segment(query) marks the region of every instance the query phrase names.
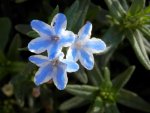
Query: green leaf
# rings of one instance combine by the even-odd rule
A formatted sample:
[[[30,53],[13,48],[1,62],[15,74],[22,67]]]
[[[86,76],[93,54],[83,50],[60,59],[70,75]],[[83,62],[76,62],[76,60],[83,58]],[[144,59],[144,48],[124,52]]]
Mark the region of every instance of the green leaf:
[[[39,35],[37,32],[33,31],[29,31],[26,35],[32,38],[36,38],[40,36]]]
[[[74,17],[77,17],[78,13],[76,13],[78,10],[79,6],[79,2],[80,1],[76,0],[66,12],[66,14],[65,12],[68,22],[67,20],[68,25],[68,29],[71,30],[73,25],[74,23],[75,25],[75,23],[77,20],[78,19]]]
[[[103,89],[107,88],[108,88],[108,89],[112,87],[112,84],[110,76],[110,69],[109,71],[108,67],[106,67],[102,70],[104,71],[103,75],[104,79],[100,86],[102,91]]]
[[[15,29],[19,32],[25,35],[30,31],[32,30],[30,26],[25,24],[19,24],[15,26]]]
[[[143,43],[144,41],[145,48],[148,54],[150,54],[150,42],[145,38],[143,38]]]
[[[145,0],[133,0],[133,1],[130,8],[129,7],[128,14],[131,15],[135,15],[142,11],[145,5]]]
[[[6,45],[8,40],[11,27],[11,22],[9,18],[3,17],[1,18],[0,19],[0,49],[3,50],[4,50],[4,49]]]
[[[82,67],[81,69],[80,67],[79,71],[78,71],[75,73],[77,78],[81,81],[80,82],[84,83],[85,85],[88,81],[87,75]]]
[[[148,27],[144,26],[139,29],[146,37],[146,38],[150,40],[150,29]]]
[[[127,11],[129,7],[127,1],[125,0],[120,0],[120,2],[123,8]]]
[[[84,23],[85,21],[86,15],[89,7],[90,1],[91,0],[84,0],[80,1],[79,7],[77,12],[75,13],[78,14],[74,17],[72,18],[75,18],[74,24],[73,24],[72,28],[77,34],[78,31]]]
[[[85,104],[86,103],[87,103],[85,99],[77,96],[75,97],[74,97],[62,103],[59,108],[61,110],[71,110],[69,109],[80,107],[80,106]]]
[[[102,17],[106,14],[107,11],[102,9],[101,7],[92,3],[91,2],[87,13],[87,19],[90,20],[95,20],[95,19],[99,21],[100,23],[101,21],[106,23],[106,20],[102,20],[106,17]],[[105,12],[104,13],[104,11],[105,11]],[[108,13],[107,12],[107,14],[108,14]],[[99,17],[99,18],[98,19],[98,17]],[[99,19],[101,20],[98,20]]]
[[[104,35],[102,39],[103,39],[107,46],[107,49],[104,55],[101,55],[101,61],[100,59],[101,63],[101,67],[105,67],[109,61],[112,55],[117,48],[119,44],[123,41],[124,37],[124,35],[120,28],[116,26],[111,26],[113,27],[110,27]]]
[[[135,52],[137,57],[141,63],[146,69],[150,70],[150,61],[144,45],[143,39],[141,38],[144,38],[140,31],[138,30],[137,30],[134,32],[130,31],[130,35],[127,33],[126,33],[128,37],[127,37],[129,40],[131,44],[131,45],[133,48]]]
[[[120,0],[105,0],[106,3],[112,16],[116,19],[119,20],[125,13],[125,11],[119,1]]]
[[[127,90],[121,90],[119,95],[118,96],[118,101],[119,103],[132,108],[146,112],[150,112],[150,104],[148,103],[140,97],[135,93],[132,92]]]
[[[19,74],[15,76],[11,79],[11,82],[14,86],[14,95],[17,101],[18,105],[18,106],[23,107],[24,106],[25,98],[28,94],[29,95],[32,91],[33,85],[31,81],[29,81],[25,75],[21,75]]]
[[[104,109],[104,104],[102,100],[98,95],[95,100],[93,105],[92,106],[88,111],[87,113],[103,113]]]
[[[27,63],[21,74],[24,76],[27,76],[31,74],[35,68],[35,65],[33,63],[29,62],[30,63]]]
[[[59,11],[59,6],[57,5],[55,9],[53,11],[51,15],[48,19],[48,24],[51,24],[53,18]]]
[[[122,6],[119,0],[112,0],[112,5],[114,5],[117,9],[121,15],[122,16],[123,16],[127,13],[126,12]]]
[[[93,95],[94,92],[99,90],[99,88],[97,87],[86,85],[67,85],[66,90],[68,92],[74,95],[85,98],[90,97],[89,99],[93,99],[91,98],[95,95]]]
[[[105,67],[104,70],[104,78],[106,82],[111,81],[110,76],[110,71],[108,67]]]
[[[21,41],[20,36],[19,34],[16,34],[9,48],[7,56],[9,60],[14,61],[18,60],[19,58],[19,53],[18,49],[21,45]]]
[[[105,111],[105,113],[120,113],[118,108],[116,104],[115,103],[113,104],[106,104]]]
[[[93,70],[90,70],[86,73],[88,73],[88,77],[89,79],[92,83],[93,84],[97,86],[99,86],[102,82],[103,81],[103,77],[101,72],[98,66],[97,65],[95,60],[95,64]]]
[[[149,14],[150,12],[150,6],[148,6],[144,9],[143,13],[145,14]]]
[[[129,80],[135,69],[135,66],[130,66],[130,67],[126,69],[123,73],[119,74],[118,76],[114,78],[112,82],[113,82],[113,89],[116,93],[123,87],[124,87]]]
[[[24,69],[26,65],[26,63],[20,62],[16,62],[18,61],[14,62],[11,62],[7,67],[9,72],[14,73],[21,73]]]

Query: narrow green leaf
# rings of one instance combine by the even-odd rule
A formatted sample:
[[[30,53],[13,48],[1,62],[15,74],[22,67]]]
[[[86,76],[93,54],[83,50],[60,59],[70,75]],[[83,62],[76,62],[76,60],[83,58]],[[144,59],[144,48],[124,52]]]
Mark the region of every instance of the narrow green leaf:
[[[148,54],[150,54],[150,41],[149,41],[145,38],[143,38],[143,43],[144,41],[145,48]]]
[[[72,28],[75,32],[79,32],[78,31],[84,23],[85,21],[86,15],[89,7],[90,1],[91,0],[82,0],[81,2],[80,0],[78,11],[76,13],[78,14],[74,17],[72,18],[75,18],[76,22],[75,20],[74,23],[72,27]]]
[[[141,63],[146,69],[150,70],[150,61],[144,45],[143,39],[141,38],[144,38],[140,31],[138,30],[134,31],[136,32],[132,32],[131,30],[130,35],[126,33],[128,36],[129,42],[130,40],[131,45],[133,48],[135,52],[137,57]]]
[[[104,70],[104,77],[105,81],[110,81],[111,80],[110,77],[110,71],[108,67],[105,67]]]
[[[148,54],[150,55],[150,47],[146,46],[145,47],[145,48]]]
[[[105,84],[105,87],[111,87],[112,85],[111,79],[110,76],[110,71],[108,67],[105,67],[104,70],[104,75],[103,73],[104,77],[104,83],[102,84]]]
[[[121,29],[120,28],[120,27],[115,26],[111,26],[106,32],[102,38],[104,40],[107,45],[108,46],[112,46],[117,47],[120,42],[123,41],[123,40],[122,36],[123,38],[123,33]]]
[[[7,56],[9,60],[14,61],[18,60],[19,58],[19,53],[18,49],[21,45],[21,41],[20,36],[19,34],[16,34],[13,40],[12,41],[12,42],[9,48]]]
[[[105,0],[106,3],[108,7],[111,14],[115,19],[120,20],[120,19],[122,16],[122,15],[118,9],[118,7],[116,7],[116,1],[109,0]]]
[[[6,45],[8,40],[11,27],[11,22],[9,18],[2,17],[1,19],[0,17],[0,50],[4,50],[4,49]]]
[[[122,16],[123,16],[127,13],[126,12],[122,6],[119,0],[112,0],[112,5],[114,5],[117,9],[121,15]]]
[[[100,97],[98,95],[95,100],[93,105],[91,106],[87,112],[88,113],[103,113],[104,111],[104,103]]]
[[[15,29],[19,32],[25,35],[30,31],[32,30],[30,26],[25,24],[19,24],[15,26]]]
[[[97,87],[86,85],[67,85],[66,90],[68,92],[74,95],[79,96],[85,98],[89,97],[90,96],[89,100],[90,98],[91,100],[92,96],[95,96],[93,94],[94,92],[99,90],[99,88]]]
[[[26,76],[30,75],[33,71],[35,69],[35,65],[33,63],[29,62],[30,63],[27,63],[25,67],[24,66],[22,73],[21,71],[21,75]]]
[[[86,73],[85,72],[83,68],[80,68],[79,71],[78,71],[75,73],[77,78],[81,81],[80,82],[84,83],[85,85],[88,81],[88,78]]]
[[[113,104],[106,104],[105,111],[105,113],[120,113],[118,108],[116,104],[115,103]]]
[[[101,55],[101,67],[105,67],[109,61],[112,55],[118,46],[123,40],[124,39],[124,35],[120,28],[116,26],[113,26],[108,29],[108,30],[104,35],[102,39],[103,39],[106,44],[108,49],[107,50],[105,54],[103,55]]]
[[[24,106],[25,98],[27,95],[32,94],[29,92],[32,92],[33,84],[31,81],[29,81],[25,75],[21,75],[19,74],[15,76],[11,79],[11,82],[14,86],[14,95],[17,100],[18,105],[21,107],[23,107]]]
[[[26,63],[20,62],[16,62],[18,61],[14,62],[11,62],[7,67],[9,72],[14,73],[21,73],[24,69],[26,65]]]
[[[135,93],[132,92],[127,90],[121,90],[119,95],[118,96],[118,101],[119,103],[132,108],[146,112],[150,112],[150,104],[148,103],[140,97]]]
[[[79,6],[79,2],[80,1],[76,0],[66,12],[67,20],[68,25],[68,29],[71,30],[73,25],[74,24],[75,24],[77,18],[74,18],[79,14],[75,12],[79,11],[78,10]]]
[[[113,89],[116,93],[123,87],[124,87],[129,80],[131,76],[135,69],[135,66],[129,66],[131,67],[127,68],[124,72],[120,74],[112,80],[113,85]]]
[[[57,5],[55,9],[53,11],[51,15],[48,19],[48,24],[51,24],[53,18],[59,11],[59,6]]]
[[[33,31],[29,31],[26,35],[32,38],[36,38],[40,36],[39,35],[37,32]]]
[[[133,0],[133,1],[130,8],[129,7],[128,14],[131,15],[135,15],[142,11],[145,5],[145,0]]]
[[[86,104],[87,103],[85,99],[77,96],[75,97],[74,97],[62,103],[59,108],[61,110],[71,110],[69,109],[80,107],[82,105]]]
[[[104,21],[106,24],[106,20],[102,20],[106,17],[103,17],[106,13],[107,12],[107,15],[108,13],[106,10],[103,9],[99,6],[92,3],[91,2],[88,10],[87,15],[88,16],[86,16],[88,20],[95,20],[95,19],[99,21],[99,22],[103,21],[102,22]],[[104,11],[105,11],[106,11],[105,13]],[[99,17],[99,18],[98,19],[98,17]],[[98,20],[99,19],[101,20]]]
[[[88,72],[88,77],[89,79],[92,83],[93,84],[97,86],[98,86],[102,83],[103,79],[102,73],[101,72],[99,68],[96,63],[96,60],[95,63],[93,70],[88,71],[87,74]]]
[[[148,6],[144,9],[143,13],[145,14],[149,14],[150,12],[150,6]]]
[[[150,29],[148,27],[144,26],[140,28],[140,30],[146,37],[146,38],[150,40]]]
[[[127,11],[129,7],[127,1],[125,0],[120,0],[120,4],[121,3],[123,8]]]

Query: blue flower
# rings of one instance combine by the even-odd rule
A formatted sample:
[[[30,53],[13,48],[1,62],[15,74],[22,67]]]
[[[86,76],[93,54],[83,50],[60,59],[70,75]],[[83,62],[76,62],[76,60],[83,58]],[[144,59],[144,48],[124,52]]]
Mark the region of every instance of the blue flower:
[[[71,46],[67,52],[66,58],[74,61],[78,61],[79,60],[84,67],[89,70],[91,70],[93,68],[94,64],[94,60],[93,53],[99,53],[103,52],[106,48],[106,44],[100,39],[94,38],[94,37],[90,39],[92,27],[92,24],[89,22],[87,22],[79,31],[77,36],[74,42]]]
[[[39,35],[40,36],[32,40],[31,41],[28,45],[29,52],[30,51],[38,54],[43,52],[47,50],[48,54],[48,58],[50,59],[54,59],[60,51],[61,51],[62,47],[67,47],[71,45],[74,42],[75,36],[73,32],[69,31],[66,30],[67,23],[66,16],[63,14],[59,13],[55,15],[51,23],[51,25],[49,25],[39,20],[35,20],[31,21],[31,25],[32,29],[36,31]]]
[[[68,81],[67,72],[74,72],[78,70],[79,68],[78,64],[72,61],[66,60],[68,59],[63,59],[64,54],[62,53],[58,54],[55,59],[51,60],[48,59],[48,57],[40,55],[34,55],[29,57],[29,59],[32,63],[36,64],[39,68],[39,69],[36,73],[34,79],[35,84],[38,85],[42,84],[49,81],[49,80],[53,80],[53,81],[55,85],[59,90],[63,90],[66,86]]]

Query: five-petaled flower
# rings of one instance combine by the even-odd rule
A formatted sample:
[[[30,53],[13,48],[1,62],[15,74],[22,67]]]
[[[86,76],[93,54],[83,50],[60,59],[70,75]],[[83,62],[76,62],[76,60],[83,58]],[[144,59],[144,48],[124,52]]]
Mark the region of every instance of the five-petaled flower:
[[[54,83],[59,90],[63,90],[66,86],[68,81],[67,74],[67,72],[74,72],[78,70],[79,68],[78,64],[76,62],[70,61],[66,59],[63,59],[64,55],[63,53],[58,53],[60,54],[57,54],[56,58],[52,60],[49,60],[49,58],[45,56],[39,55],[34,55],[29,57],[29,59],[32,63],[36,64],[39,68],[39,69],[36,73],[34,79],[35,84],[38,85],[42,84],[49,81],[49,80],[53,80]]]
[[[51,26],[39,20],[35,20],[31,21],[31,25],[32,29],[36,31],[39,35],[39,37],[32,40],[31,41],[28,45],[29,52],[30,51],[38,54],[43,52],[47,50],[48,54],[48,58],[50,59],[54,59],[60,51],[61,51],[62,47],[67,47],[71,45],[74,42],[75,36],[73,32],[69,31],[66,30],[67,23],[66,16],[63,14],[60,13],[56,14],[52,21]]]
[[[94,60],[93,53],[99,53],[103,52],[106,48],[106,45],[101,39],[93,38],[90,39],[92,27],[92,24],[89,22],[87,22],[79,31],[77,36],[76,37],[75,42],[72,44],[67,53],[67,59],[69,59],[75,61],[79,60],[84,67],[89,70],[91,70],[93,68],[94,64]]]
[[[39,37],[34,39],[29,42],[28,47],[29,51],[33,52],[34,53],[39,54],[47,50],[48,56],[36,55],[30,56],[29,59],[32,63],[36,64],[39,68],[35,75],[34,80],[35,84],[38,85],[42,84],[49,81],[53,81],[56,86],[59,90],[63,90],[66,86],[68,81],[67,72],[74,72],[78,70],[79,68],[78,64],[76,62],[79,60],[84,67],[89,70],[93,69],[94,64],[94,60],[93,53],[99,53],[103,52],[106,48],[105,44],[101,39],[93,38],[90,39],[92,27],[92,23],[88,22],[79,30],[78,35],[76,35],[72,32],[71,31],[67,31],[66,28],[67,24],[66,17],[64,14],[60,13],[56,14],[52,21],[51,25],[49,25],[39,20],[32,20],[31,25],[32,29],[39,33]],[[66,59],[63,59],[64,55],[62,51],[63,46],[64,47],[70,47],[67,52]]]

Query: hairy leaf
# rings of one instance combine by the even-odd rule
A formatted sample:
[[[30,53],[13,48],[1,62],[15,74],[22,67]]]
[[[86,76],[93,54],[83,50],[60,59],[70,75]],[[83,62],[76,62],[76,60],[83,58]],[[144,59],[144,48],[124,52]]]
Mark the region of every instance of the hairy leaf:
[[[135,93],[132,92],[127,90],[122,90],[121,89],[120,94],[118,97],[118,102],[126,106],[139,110],[146,112],[150,112],[150,104],[148,103],[140,97]]]

